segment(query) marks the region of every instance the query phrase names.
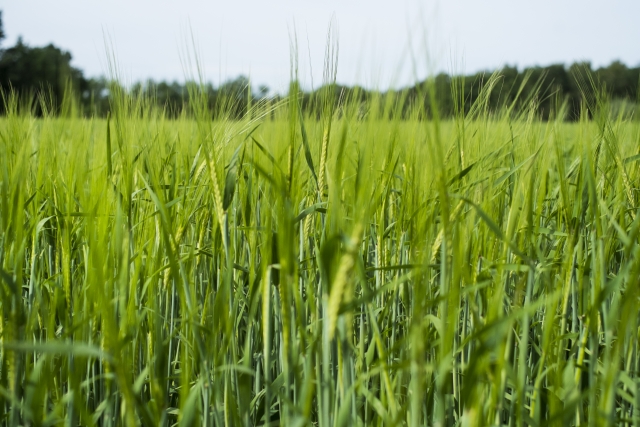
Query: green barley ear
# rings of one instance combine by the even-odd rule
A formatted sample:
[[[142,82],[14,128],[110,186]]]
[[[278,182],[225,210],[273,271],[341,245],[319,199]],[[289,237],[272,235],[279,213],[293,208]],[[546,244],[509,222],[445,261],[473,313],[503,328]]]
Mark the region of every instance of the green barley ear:
[[[324,68],[323,79],[323,86],[319,94],[322,111],[323,132],[319,167],[318,186],[318,198],[321,202],[325,193],[327,158],[332,126],[337,100],[336,95],[337,87],[336,82],[337,76],[338,54],[337,29],[336,25],[333,21],[327,33]]]
[[[205,157],[209,171],[209,176],[213,194],[214,208],[221,230],[224,230],[224,207],[222,194],[218,176],[218,167],[216,158],[214,153],[209,153],[209,151],[205,150]]]
[[[318,198],[321,202],[324,196],[325,182],[325,178],[327,158],[329,140],[330,132],[330,125],[327,125],[323,133],[321,148],[321,151],[319,167],[318,188]]]
[[[113,172],[112,161],[112,155],[111,132],[111,128],[110,124],[111,120],[111,111],[107,112],[106,127],[106,150],[107,170],[107,174],[109,181],[112,177]]]
[[[333,282],[331,286],[328,304],[329,337],[332,338],[334,337],[340,306],[344,296],[345,291],[348,289],[352,291],[353,287],[349,286],[350,276],[355,264],[359,246],[362,238],[363,228],[361,224],[357,224],[354,228],[349,240],[346,245],[345,252],[342,256]]]

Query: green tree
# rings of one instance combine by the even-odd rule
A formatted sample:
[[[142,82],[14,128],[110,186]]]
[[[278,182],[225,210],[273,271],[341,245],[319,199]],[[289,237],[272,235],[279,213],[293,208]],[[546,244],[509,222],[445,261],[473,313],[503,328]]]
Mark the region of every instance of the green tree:
[[[13,90],[29,105],[35,106],[36,94],[44,94],[56,112],[60,107],[66,91],[71,86],[77,93],[81,93],[87,89],[87,83],[81,71],[71,66],[72,57],[70,53],[62,50],[52,44],[42,47],[31,47],[27,45],[19,38],[15,46],[6,49],[0,52],[0,86],[5,92]]]
[[[614,61],[609,66],[601,68],[597,71],[597,75],[600,80],[600,82],[604,84],[605,88],[613,98],[628,98],[635,99],[636,95],[636,86],[638,82],[633,69],[629,69],[626,65],[619,61]]]

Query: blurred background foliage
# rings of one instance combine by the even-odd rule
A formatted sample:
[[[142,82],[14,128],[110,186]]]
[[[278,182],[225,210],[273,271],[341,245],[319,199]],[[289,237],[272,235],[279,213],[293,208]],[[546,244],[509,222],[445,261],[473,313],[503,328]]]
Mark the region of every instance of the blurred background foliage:
[[[105,117],[110,108],[109,95],[115,89],[152,98],[166,113],[167,117],[176,118],[184,113],[189,115],[189,86],[201,84],[190,80],[185,83],[148,80],[126,87],[113,88],[118,84],[104,77],[86,77],[81,70],[71,65],[72,54],[52,44],[42,47],[33,47],[25,44],[20,37],[14,46],[6,47],[3,42],[2,18],[0,10],[0,87],[6,95],[13,90],[20,96],[22,106],[40,116],[44,104],[57,108],[56,113],[62,113],[62,101],[65,91],[70,90],[76,95],[78,111],[85,116]],[[588,62],[575,63],[569,66],[562,64],[520,69],[508,65],[497,71],[501,77],[487,104],[489,110],[497,111],[516,100],[520,107],[528,109],[533,102],[540,118],[546,120],[553,117],[563,104],[567,102],[566,119],[571,121],[579,119],[581,96],[578,76],[588,76],[607,92],[611,100],[613,114],[638,115],[640,67],[632,68],[617,60],[605,67],[595,68]],[[426,81],[393,92],[397,93],[396,109],[408,112],[423,102],[425,114],[429,115],[431,110],[429,90],[435,90],[440,117],[447,118],[456,115],[456,97],[464,97],[465,108],[474,105],[493,71],[482,71],[468,76],[453,76],[443,73],[435,75],[435,85],[427,85]],[[251,104],[260,101],[278,102],[288,94],[271,94],[267,86],[252,87],[250,79],[245,76],[239,76],[216,87],[210,83],[203,84],[213,118],[223,113],[228,118],[239,118],[244,116]],[[319,117],[322,106],[316,101],[326,89],[336,90],[335,102],[339,103],[342,99],[360,99],[365,106],[368,100],[381,92],[372,89],[334,85],[334,88],[321,88],[301,94],[301,107],[306,114]]]

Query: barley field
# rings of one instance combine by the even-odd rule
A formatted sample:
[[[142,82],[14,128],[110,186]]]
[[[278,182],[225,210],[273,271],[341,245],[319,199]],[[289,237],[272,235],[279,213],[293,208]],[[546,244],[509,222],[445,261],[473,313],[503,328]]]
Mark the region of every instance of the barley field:
[[[440,119],[433,109],[427,118],[420,110],[398,113],[391,98],[380,96],[363,105],[356,102],[326,103],[319,117],[302,114],[295,92],[280,102],[255,104],[243,120],[212,119],[207,104],[192,98],[191,113],[173,121],[141,97],[115,92],[109,119],[80,118],[70,101],[62,114],[36,117],[20,108],[16,98],[5,94],[8,114],[0,119],[0,426],[402,426],[499,426],[640,425],[639,248],[640,124],[633,118],[612,115],[605,96],[596,91],[586,97],[581,120],[566,122],[561,102],[553,119],[541,122],[527,105],[489,112],[482,100],[449,120]]]

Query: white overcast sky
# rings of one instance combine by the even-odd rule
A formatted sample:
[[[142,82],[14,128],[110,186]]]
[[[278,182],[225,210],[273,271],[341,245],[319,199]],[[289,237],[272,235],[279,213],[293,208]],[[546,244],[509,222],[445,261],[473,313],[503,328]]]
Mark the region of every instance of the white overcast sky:
[[[31,47],[52,43],[73,53],[73,64],[90,76],[108,75],[105,39],[110,39],[122,78],[130,82],[148,78],[181,81],[186,77],[181,63],[193,33],[206,78],[217,84],[240,74],[249,75],[254,85],[265,84],[276,90],[283,90],[289,81],[291,37],[295,34],[298,41],[301,79],[307,87],[320,85],[328,29],[333,17],[339,44],[338,79],[341,83],[383,87],[404,85],[424,76],[430,70],[469,72],[498,68],[506,64],[520,67],[587,60],[597,67],[618,59],[630,66],[640,66],[640,0],[446,0],[434,1],[402,0],[253,0],[249,1],[187,0],[0,0],[6,34],[5,47],[14,44],[19,35]]]

